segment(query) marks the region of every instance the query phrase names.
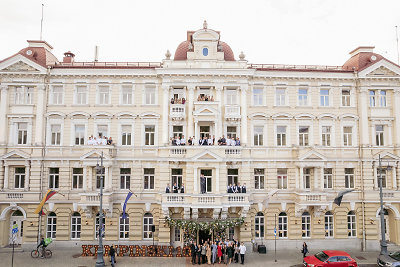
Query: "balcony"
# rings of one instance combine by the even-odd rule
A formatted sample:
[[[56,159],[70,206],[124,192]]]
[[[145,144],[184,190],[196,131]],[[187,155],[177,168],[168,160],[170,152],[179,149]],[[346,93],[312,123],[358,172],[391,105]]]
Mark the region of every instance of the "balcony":
[[[19,202],[17,203],[26,202],[39,201],[40,193],[36,192],[28,192],[22,191],[24,192],[0,192],[0,203],[3,202],[9,203],[12,202]]]
[[[240,106],[238,105],[226,105],[225,108],[225,119],[230,120],[239,120],[241,117],[240,110]]]
[[[166,207],[182,207],[205,208],[210,208],[212,204],[212,208],[233,207],[242,207],[250,205],[249,200],[249,194],[203,194],[197,195],[181,194],[177,194],[172,193],[168,194],[162,194],[162,205]]]
[[[91,193],[81,193],[80,196],[80,200],[79,205],[88,206],[100,206],[100,196],[98,192],[93,192]],[[103,205],[107,206],[112,205],[112,193],[103,193]]]
[[[327,193],[297,193],[296,202],[300,204],[310,205],[314,204],[316,205],[320,205],[324,203],[327,203]]]
[[[184,120],[185,118],[185,104],[171,104],[170,107],[170,116],[172,120]]]

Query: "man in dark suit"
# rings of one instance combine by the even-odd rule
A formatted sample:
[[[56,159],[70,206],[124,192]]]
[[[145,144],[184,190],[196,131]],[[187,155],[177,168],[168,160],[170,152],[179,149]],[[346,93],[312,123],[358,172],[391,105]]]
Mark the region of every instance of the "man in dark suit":
[[[196,260],[197,248],[196,242],[195,242],[191,244],[191,253],[192,261],[192,265],[195,265],[196,264]]]
[[[246,193],[246,183],[244,183],[244,185],[242,187],[242,193]]]
[[[165,190],[165,193],[170,193],[170,187],[168,183]]]
[[[176,183],[174,183],[173,188],[173,193],[178,193],[178,187]]]
[[[180,193],[185,193],[184,185],[182,182],[180,189]]]

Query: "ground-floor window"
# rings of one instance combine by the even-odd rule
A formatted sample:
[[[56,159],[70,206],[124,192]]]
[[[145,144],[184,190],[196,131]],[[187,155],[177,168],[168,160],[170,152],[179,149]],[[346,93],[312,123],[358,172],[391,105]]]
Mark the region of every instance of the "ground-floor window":
[[[308,212],[304,212],[302,215],[302,237],[304,238],[308,238],[312,235],[310,234],[311,228],[311,217],[309,213]]]
[[[258,212],[255,218],[255,237],[258,238],[264,238],[264,216],[262,212]]]
[[[55,213],[53,212],[52,212],[48,214],[47,219],[47,226],[46,237],[49,238],[55,239],[56,237],[56,230],[57,218]]]
[[[100,220],[99,217],[99,213],[97,213],[95,221],[95,239],[98,239],[99,233],[99,224]],[[105,236],[105,218],[103,213],[102,225],[103,223],[102,232],[101,230],[102,234],[103,239]]]
[[[143,218],[143,238],[145,239],[149,239],[153,237],[152,227],[153,223],[153,218],[152,214],[148,213],[146,213]]]
[[[119,238],[122,239],[128,239],[129,237],[129,217],[126,213],[126,218],[123,218],[122,215],[124,214],[121,214],[119,220],[120,224],[119,225]]]
[[[281,212],[278,217],[278,222],[279,234],[278,232],[280,238],[287,238],[288,232],[288,218],[286,213],[285,212]]]
[[[81,229],[81,218],[80,213],[76,212],[75,211],[72,215],[71,220],[71,239],[80,239]]]
[[[356,237],[356,216],[354,211],[350,211],[347,216],[348,230],[348,236],[351,237]]]
[[[176,242],[180,242],[181,240],[181,234],[180,229],[179,227],[175,227],[174,234],[174,241]]]
[[[332,212],[328,211],[329,212],[326,212],[324,217],[325,223],[325,237],[333,237],[333,231],[334,233],[333,226],[333,216]]]

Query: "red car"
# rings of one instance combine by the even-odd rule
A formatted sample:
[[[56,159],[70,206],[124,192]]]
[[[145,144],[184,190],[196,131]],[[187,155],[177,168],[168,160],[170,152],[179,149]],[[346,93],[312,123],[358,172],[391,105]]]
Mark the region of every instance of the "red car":
[[[354,259],[353,260],[349,254],[343,251],[333,250],[325,250],[320,252],[319,252],[312,256],[308,256],[303,259],[303,265],[306,267],[351,267],[358,267],[357,263]]]

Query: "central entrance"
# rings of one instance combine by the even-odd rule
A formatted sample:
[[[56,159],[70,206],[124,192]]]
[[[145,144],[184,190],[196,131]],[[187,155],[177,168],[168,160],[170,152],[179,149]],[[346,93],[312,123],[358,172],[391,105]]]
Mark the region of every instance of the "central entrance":
[[[199,230],[198,235],[198,244],[203,244],[204,242],[209,240],[212,241],[212,234],[210,234],[210,230]]]

